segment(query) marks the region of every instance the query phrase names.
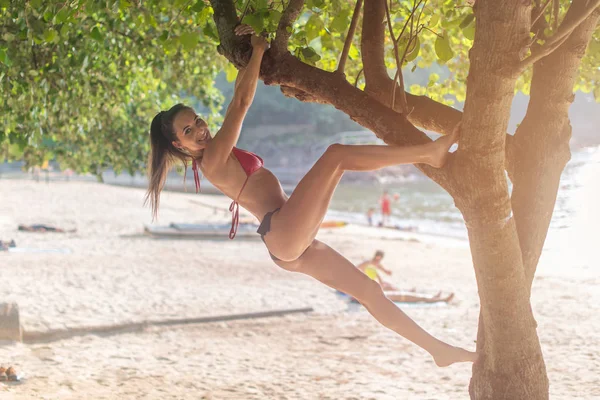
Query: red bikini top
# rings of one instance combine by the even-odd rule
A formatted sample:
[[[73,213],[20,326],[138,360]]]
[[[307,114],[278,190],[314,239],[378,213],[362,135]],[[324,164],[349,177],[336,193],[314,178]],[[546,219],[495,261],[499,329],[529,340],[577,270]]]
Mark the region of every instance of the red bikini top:
[[[229,239],[234,239],[235,235],[236,235],[239,222],[239,205],[238,201],[248,181],[249,177],[263,166],[264,164],[263,160],[257,155],[251,152],[234,147],[233,146],[232,151],[247,175],[246,179],[239,192],[235,200],[233,200],[229,208],[232,213],[232,224],[229,235]],[[198,193],[200,189],[200,180],[198,172],[198,166],[195,158],[192,163],[192,167],[196,188],[196,192]]]

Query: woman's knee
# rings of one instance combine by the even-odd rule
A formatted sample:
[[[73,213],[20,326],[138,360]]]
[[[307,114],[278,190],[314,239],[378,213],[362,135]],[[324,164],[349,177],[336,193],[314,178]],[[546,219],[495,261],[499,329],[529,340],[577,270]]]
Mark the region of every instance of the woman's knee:
[[[294,258],[296,259],[288,259],[287,261],[283,259],[278,259],[276,260],[274,259],[275,264],[281,268],[288,271],[293,272],[299,272],[301,269],[301,263],[298,258]]]

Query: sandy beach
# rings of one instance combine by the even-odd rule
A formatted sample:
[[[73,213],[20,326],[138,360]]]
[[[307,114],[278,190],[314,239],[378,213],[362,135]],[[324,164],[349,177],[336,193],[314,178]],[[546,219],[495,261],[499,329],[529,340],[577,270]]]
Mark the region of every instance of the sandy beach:
[[[0,343],[0,365],[14,365],[25,378],[21,385],[0,385],[0,399],[467,399],[471,366],[465,363],[437,369],[428,354],[375,322],[364,309],[350,306],[332,290],[311,278],[279,269],[271,262],[264,244],[257,239],[215,240],[157,240],[143,234],[144,225],[152,223],[149,209],[142,206],[144,190],[84,182],[35,182],[28,180],[0,180],[0,240],[14,239],[23,252],[0,252],[0,302],[17,302],[25,332],[34,332],[165,319],[189,318],[312,306],[313,312],[271,318],[147,328],[140,332],[105,335],[85,335],[43,343]],[[390,235],[382,229],[351,226],[320,231],[319,238],[358,264],[378,249],[386,251],[385,265],[394,272],[390,280],[402,288],[415,287],[424,292],[456,292],[456,300],[447,307],[409,307],[404,310],[431,333],[453,344],[475,349],[479,303],[469,247],[430,240],[416,241]],[[552,399],[600,399],[600,269],[585,275],[570,273],[574,265],[565,265],[565,271],[545,267],[543,258],[534,283],[532,302],[547,366]],[[230,205],[225,197],[167,192],[162,195],[159,224],[230,221],[230,215],[220,210]],[[17,225],[35,222],[77,230],[73,233],[35,233],[17,231]]]

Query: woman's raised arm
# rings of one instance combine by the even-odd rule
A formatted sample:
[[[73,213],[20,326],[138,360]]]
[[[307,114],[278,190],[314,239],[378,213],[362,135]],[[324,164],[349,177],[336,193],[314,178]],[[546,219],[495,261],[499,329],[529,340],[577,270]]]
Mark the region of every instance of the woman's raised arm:
[[[243,121],[254,98],[256,90],[262,58],[269,45],[266,39],[255,34],[251,27],[244,25],[240,25],[235,29],[236,34],[241,35],[252,34],[251,43],[253,47],[252,55],[248,64],[244,70],[240,70],[236,84],[234,95],[229,105],[221,128],[204,152],[203,160],[203,164],[206,168],[212,165],[218,165],[225,162],[231,151],[238,141]]]

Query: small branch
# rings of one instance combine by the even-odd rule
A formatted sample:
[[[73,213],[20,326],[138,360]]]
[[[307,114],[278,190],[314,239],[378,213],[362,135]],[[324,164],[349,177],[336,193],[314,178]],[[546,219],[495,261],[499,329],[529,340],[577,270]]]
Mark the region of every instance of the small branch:
[[[547,0],[545,4],[541,7],[538,13],[538,15],[533,18],[532,19],[531,26],[533,27],[540,17],[543,16],[544,13],[547,7],[550,3],[553,0]]]
[[[529,57],[521,62],[520,69],[523,69],[530,65],[531,65],[550,54],[553,52],[568,39],[569,35],[563,37],[559,42],[555,43],[551,46],[547,46],[545,45],[541,47],[534,53]]]
[[[361,68],[356,77],[354,86],[357,87],[360,76],[362,74],[363,70],[363,68]]]
[[[272,49],[278,53],[284,53],[287,49],[288,41],[291,34],[291,29],[292,25],[299,15],[304,5],[304,0],[290,0],[287,7],[284,11],[279,22],[275,38],[272,44]]]
[[[32,52],[32,59],[35,69],[39,69],[38,64],[35,49],[35,44],[32,44],[32,48],[31,46]]]
[[[398,38],[395,38],[391,21],[391,15],[386,1],[385,4],[385,8],[389,31],[393,42],[395,59],[396,59],[397,69],[393,83],[392,91],[391,108],[394,109],[395,105],[396,85],[400,83],[401,102],[400,109],[402,113],[406,114],[408,110],[406,99],[404,95],[404,83],[401,70],[407,51],[413,40],[414,18],[414,14],[421,4],[423,0],[419,0],[414,6],[409,17],[406,21],[402,30]],[[399,57],[398,50],[398,44],[410,21],[411,26],[410,37],[404,50],[402,58]]]
[[[559,14],[560,4],[559,0],[554,0],[553,7],[554,20],[554,24],[553,28],[555,31],[558,27]]]
[[[338,66],[337,71],[339,73],[344,73],[345,66],[350,47],[351,46],[355,31],[359,15],[360,15],[363,0],[357,0],[353,14],[351,23],[349,28],[347,34],[343,49]]]
[[[398,80],[401,82],[402,93],[404,92],[403,87],[403,79],[401,70],[402,66],[399,56],[398,51],[398,44],[399,40],[410,20],[413,14],[407,19],[400,35],[397,41],[394,35],[391,21],[391,17],[387,1],[384,0],[386,16],[388,27],[389,33],[391,37],[394,48],[394,54],[396,62],[397,68],[396,74],[393,83],[392,89],[391,108],[394,109],[395,103],[395,99],[396,87]],[[405,97],[401,99],[400,109],[402,113],[406,113],[407,109],[406,99]]]
[[[563,38],[568,35],[588,17],[593,11],[600,6],[600,0],[592,0],[589,6],[584,9],[579,15],[574,17],[568,21],[565,19],[558,29],[556,33],[546,41],[545,46],[550,46],[559,41]]]
[[[429,28],[425,26],[423,26],[423,30],[424,29],[432,33],[438,37],[441,38],[443,38],[443,35],[441,35]]]
[[[246,3],[243,9],[242,15],[240,17],[240,24],[243,20],[243,19],[247,13],[249,6],[250,0],[246,0]]]
[[[547,39],[543,46],[540,47],[527,58],[521,61],[519,65],[519,70],[521,70],[545,57],[557,49],[560,45],[566,41],[571,33],[600,6],[600,0],[592,0],[589,6],[585,7],[579,14],[571,18],[566,18],[553,36]]]

